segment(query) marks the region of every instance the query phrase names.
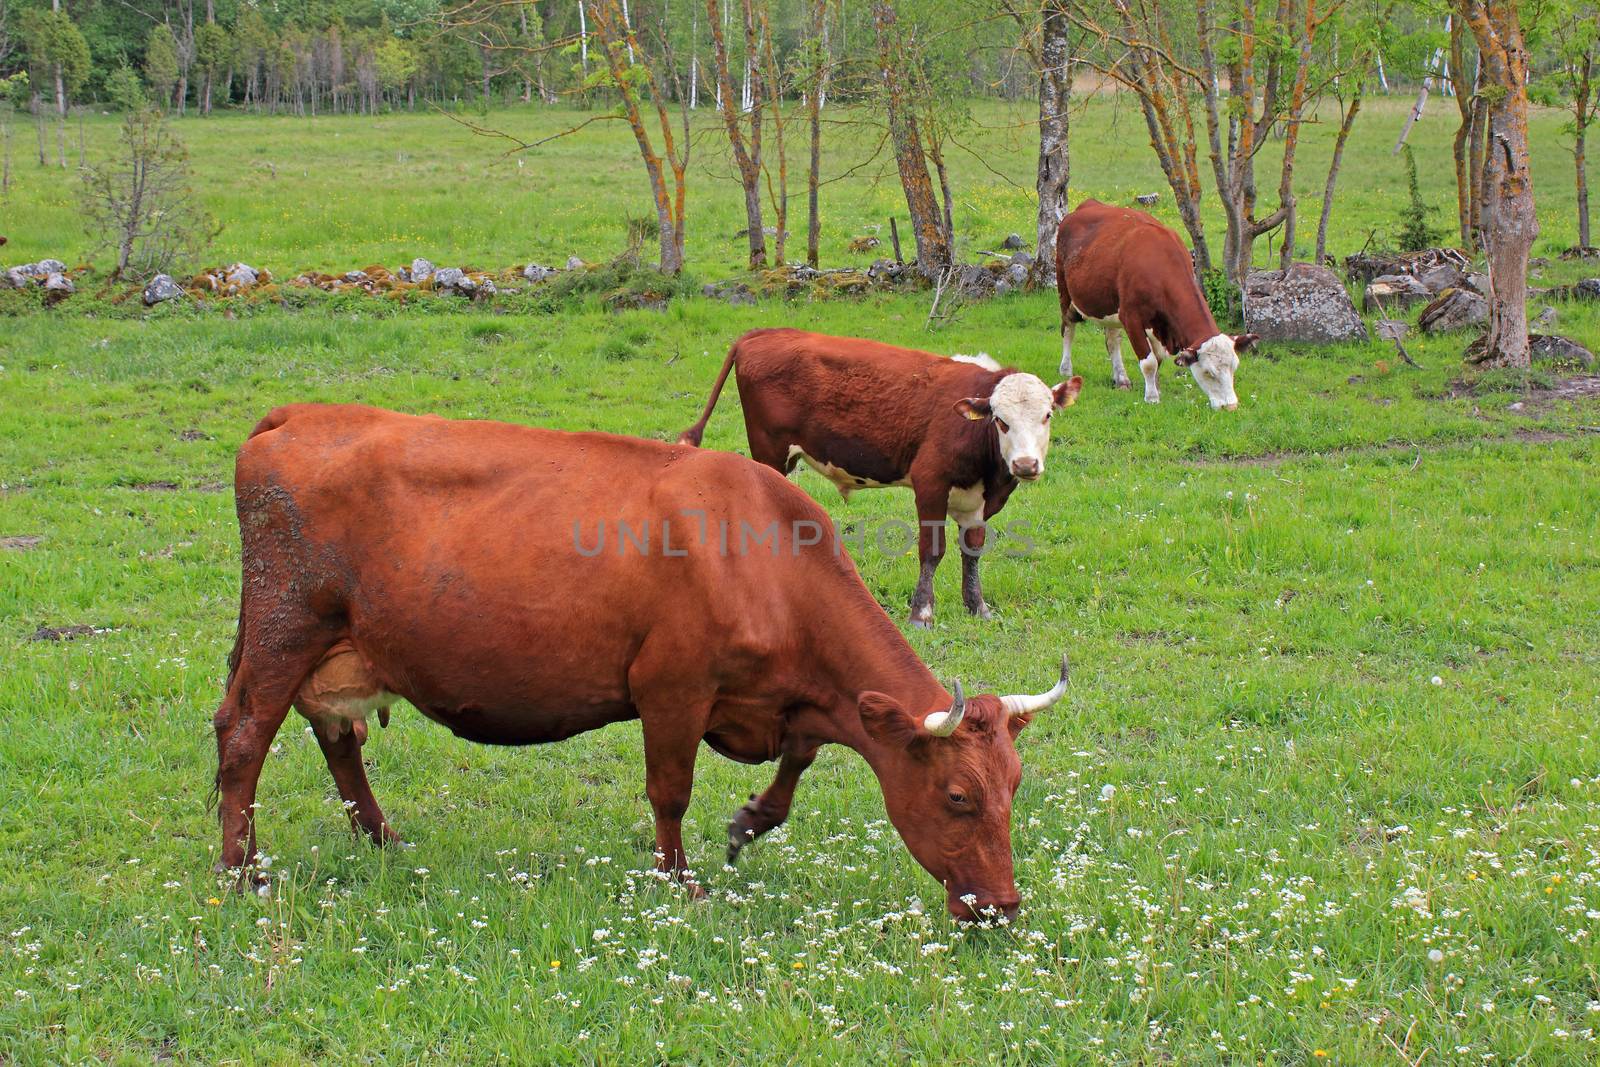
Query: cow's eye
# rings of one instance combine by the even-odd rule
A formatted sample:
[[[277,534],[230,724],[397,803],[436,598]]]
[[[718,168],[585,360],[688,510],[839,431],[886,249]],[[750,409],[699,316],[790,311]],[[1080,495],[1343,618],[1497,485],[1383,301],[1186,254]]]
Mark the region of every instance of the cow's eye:
[[[1009,433],[1009,427],[1006,422],[998,417],[995,417],[995,421],[998,428],[1001,433]]]
[[[1047,412],[1043,419],[1043,423],[1049,423],[1052,417],[1051,413]]]
[[[947,795],[951,804],[957,807],[965,807],[969,802],[967,795],[959,790],[950,790]]]

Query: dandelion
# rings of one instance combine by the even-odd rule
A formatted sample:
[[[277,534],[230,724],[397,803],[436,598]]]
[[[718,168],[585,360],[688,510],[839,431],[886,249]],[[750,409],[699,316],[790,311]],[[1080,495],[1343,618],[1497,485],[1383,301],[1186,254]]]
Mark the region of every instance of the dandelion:
[[[1443,680],[1440,675],[1434,675],[1431,679],[1431,684],[1435,686],[1443,686]]]
[[[1440,949],[1435,948],[1428,951],[1428,957],[1429,961],[1435,964],[1443,963],[1444,955]]]
[[[553,972],[559,970],[561,966],[561,961],[559,959],[550,961],[549,967]]]
[[[1326,1058],[1330,1055],[1327,1050],[1320,1048],[1316,1048],[1313,1053],[1314,1057],[1319,1058]]]

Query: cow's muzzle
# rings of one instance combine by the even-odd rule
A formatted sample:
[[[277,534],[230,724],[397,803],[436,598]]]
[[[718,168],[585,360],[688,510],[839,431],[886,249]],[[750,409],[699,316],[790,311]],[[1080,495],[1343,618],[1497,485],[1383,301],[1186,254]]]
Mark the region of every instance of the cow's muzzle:
[[[950,893],[947,902],[948,910],[956,920],[964,923],[995,922],[1003,918],[1008,921],[1015,919],[1020,909],[1020,898],[1013,893],[1005,897],[986,897],[970,893],[962,894]]]
[[[1022,480],[1034,480],[1040,476],[1042,468],[1041,462],[1034,458],[1023,458],[1012,461],[1011,468],[1012,472],[1015,477]]]

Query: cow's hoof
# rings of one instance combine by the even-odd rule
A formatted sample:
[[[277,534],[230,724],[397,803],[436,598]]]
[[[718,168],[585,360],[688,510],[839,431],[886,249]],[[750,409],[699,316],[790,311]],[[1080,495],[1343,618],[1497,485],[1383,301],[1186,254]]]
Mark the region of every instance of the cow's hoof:
[[[230,892],[242,895],[252,892],[263,897],[270,896],[271,890],[270,882],[265,873],[258,868],[250,867],[229,867],[219,862],[213,868],[214,873],[218,875],[230,876],[230,881],[227,887]]]
[[[981,601],[975,606],[968,604],[967,609],[969,613],[981,620],[990,620],[992,617],[992,611],[986,603]]]
[[[910,625],[915,628],[925,630],[931,630],[933,627],[931,617],[924,617],[913,615],[910,619]]]
[[[1144,402],[1148,404],[1159,404],[1161,399],[1159,394],[1153,396],[1148,394],[1144,398]]]
[[[376,847],[393,847],[405,845],[404,839],[386,823],[383,823],[376,832],[368,832],[369,838]]]
[[[1127,380],[1122,380],[1118,381],[1114,381],[1114,387],[1119,390],[1127,390],[1131,388],[1131,381]]]
[[[754,828],[752,814],[747,806],[738,811],[728,827],[727,864],[734,865],[743,847],[753,841],[758,834]]]
[[[691,881],[684,883],[685,889],[689,897],[693,901],[704,901],[709,899],[709,894],[705,888],[696,882]]]

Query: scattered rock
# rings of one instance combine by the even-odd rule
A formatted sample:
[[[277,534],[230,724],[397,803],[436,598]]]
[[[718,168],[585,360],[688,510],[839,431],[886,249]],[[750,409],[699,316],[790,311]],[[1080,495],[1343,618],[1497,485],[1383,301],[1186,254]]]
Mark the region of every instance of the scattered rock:
[[[1547,305],[1541,311],[1529,324],[1530,330],[1546,331],[1554,327],[1559,317],[1555,308]]]
[[[30,284],[31,276],[23,272],[21,268],[14,267],[5,271],[3,276],[6,286],[13,289],[24,289]]]
[[[205,440],[214,440],[214,436],[195,428],[186,429],[179,433],[178,437],[181,441],[190,442]]]
[[[1425,333],[1436,334],[1482,324],[1488,320],[1489,304],[1484,297],[1463,288],[1448,288],[1426,306],[1419,316],[1418,325]]]
[[[566,262],[566,269],[570,271],[584,269],[586,265],[582,259],[575,255],[571,255]]]
[[[431,276],[436,290],[449,292],[456,290],[464,281],[468,281],[465,272],[458,268],[443,268],[432,272]],[[470,293],[475,286],[463,291]]]
[[[424,258],[418,257],[413,260],[409,269],[409,276],[406,280],[419,285],[434,274],[436,267],[432,262]]]
[[[1532,361],[1550,363],[1561,365],[1580,365],[1587,371],[1595,366],[1595,356],[1589,349],[1570,339],[1559,335],[1547,334],[1531,334],[1529,339],[1530,343],[1530,354]]]
[[[855,254],[861,254],[878,247],[881,240],[875,236],[868,235],[854,238],[848,243],[848,252]]]
[[[908,267],[885,258],[878,258],[868,269],[868,277],[875,280],[897,281],[907,273]]]
[[[1137,203],[1147,207],[1156,204],[1160,199],[1160,193],[1151,193],[1147,194],[1140,194],[1135,197]]]
[[[1019,252],[1005,269],[1004,279],[1013,287],[1020,288],[1025,286],[1032,263],[1032,257]],[[1027,262],[1018,262],[1025,258]]]
[[[735,280],[708,284],[701,290],[706,297],[722,300],[732,305],[753,305],[757,302],[755,294],[745,283]]]
[[[530,282],[540,282],[545,280],[555,272],[551,269],[538,264],[530,263],[523,268],[521,277]]]
[[[1373,322],[1374,330],[1378,338],[1391,341],[1402,341],[1409,333],[1410,325],[1403,320],[1380,319]]]
[[[1346,257],[1344,264],[1347,278],[1363,286],[1385,275],[1409,275],[1417,277],[1435,267],[1448,264],[1464,274],[1470,269],[1470,259],[1460,251],[1452,248],[1432,248],[1408,253],[1359,253]]]
[[[999,296],[1011,291],[1013,287],[1008,280],[1003,278],[995,282],[994,294]]]
[[[1408,274],[1392,274],[1378,277],[1366,286],[1363,299],[1363,310],[1370,312],[1374,311],[1387,312],[1431,300],[1434,294],[1416,278]]]
[[[369,276],[365,271],[357,270],[347,271],[343,276],[343,280],[348,283],[355,284],[359,284],[369,281]]]
[[[951,288],[969,298],[985,298],[995,294],[998,280],[996,274],[983,264],[960,264],[955,266]]]
[[[1440,263],[1427,268],[1414,276],[1430,292],[1436,295],[1448,289],[1459,286],[1466,273],[1453,263]]]
[[[53,303],[63,299],[75,292],[75,286],[72,280],[64,274],[59,272],[54,272],[47,276],[43,284],[48,299]]]
[[[99,635],[111,632],[112,628],[83,625],[70,625],[62,627],[41,626],[28,637],[28,641],[53,641],[72,640],[79,637]]]
[[[1246,331],[1260,335],[1262,339],[1301,342],[1332,342],[1367,339],[1366,330],[1344,286],[1331,270],[1311,263],[1294,263],[1286,270],[1254,271],[1249,274],[1244,287],[1243,310]]]
[[[156,304],[183,296],[183,291],[169,275],[163,274],[158,274],[148,283],[143,291],[143,301],[146,306],[152,306]]]
[[[1489,280],[1486,274],[1479,272],[1468,272],[1462,278],[1458,285],[1459,288],[1466,289],[1486,298],[1489,294]]]
[[[1562,251],[1558,256],[1562,261],[1577,261],[1600,260],[1600,247],[1588,246],[1574,246]]]
[[[1001,248],[1011,251],[1020,251],[1027,247],[1022,237],[1016,233],[1010,233],[1001,244]]]
[[[0,550],[24,551],[34,548],[43,542],[43,537],[39,535],[17,535],[0,537]]]
[[[1555,288],[1548,291],[1547,296],[1553,299],[1574,300],[1600,300],[1600,277],[1581,280],[1573,285]]]
[[[227,284],[241,290],[254,287],[259,281],[260,273],[252,267],[243,263],[235,263],[224,271],[224,279]]]

